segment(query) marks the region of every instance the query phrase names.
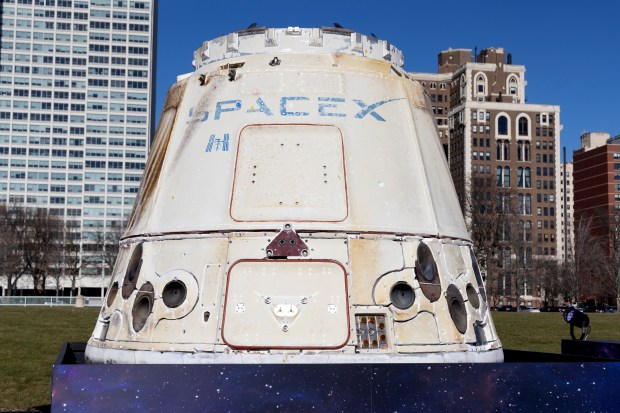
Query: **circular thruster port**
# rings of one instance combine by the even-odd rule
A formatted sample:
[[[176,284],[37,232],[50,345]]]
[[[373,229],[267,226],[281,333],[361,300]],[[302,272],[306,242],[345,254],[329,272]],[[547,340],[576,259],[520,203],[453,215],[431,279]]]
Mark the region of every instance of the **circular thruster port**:
[[[142,243],[137,244],[132,253],[125,275],[123,282],[122,289],[122,295],[123,299],[129,298],[132,293],[136,288],[136,285],[142,264],[142,256],[143,252]]]
[[[465,334],[467,327],[467,315],[465,306],[463,298],[460,293],[458,289],[455,285],[452,284],[448,287],[446,296],[447,302],[448,307],[450,315],[457,329],[461,334]]]
[[[414,304],[415,300],[415,294],[413,289],[410,285],[405,282],[397,282],[392,288],[390,292],[390,298],[393,305],[397,308],[403,310],[410,308]]]
[[[185,301],[187,293],[187,289],[184,283],[177,280],[175,280],[168,283],[164,288],[162,294],[162,298],[165,305],[170,308],[175,308],[181,305]]]
[[[107,307],[111,307],[112,304],[116,297],[118,293],[119,288],[118,287],[118,282],[114,282],[110,288],[108,292],[106,303]]]
[[[478,294],[476,290],[471,283],[467,285],[466,290],[468,300],[472,306],[477,310],[480,306],[480,302]]]
[[[428,282],[432,282],[437,276],[437,269],[433,255],[431,250],[426,244],[421,242],[418,247],[417,252],[417,261],[419,270],[423,278]]]
[[[132,311],[132,325],[135,332],[139,332],[144,326],[153,309],[154,295],[153,285],[147,282],[141,287],[136,296]]]

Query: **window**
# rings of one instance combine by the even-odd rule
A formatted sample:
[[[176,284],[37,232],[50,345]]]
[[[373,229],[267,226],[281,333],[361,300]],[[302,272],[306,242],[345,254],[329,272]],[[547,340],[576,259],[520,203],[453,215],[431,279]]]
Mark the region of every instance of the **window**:
[[[507,117],[503,115],[498,117],[497,124],[497,134],[500,135],[508,135],[508,119]]]
[[[512,75],[509,79],[508,84],[508,90],[510,95],[517,95],[517,84],[518,86],[517,79],[513,76]]]
[[[510,146],[508,141],[504,140],[498,140],[497,143],[497,148],[496,156],[497,160],[503,160],[505,161],[510,160]]]
[[[528,119],[523,116],[518,119],[518,135],[521,136],[529,136],[529,126]]]
[[[531,213],[531,196],[530,194],[526,194],[525,196],[524,207],[524,213],[528,215],[532,214]]]
[[[529,142],[522,141],[518,141],[518,161],[526,161],[524,162],[530,161],[530,146]]]
[[[476,94],[479,95],[484,95],[486,90],[486,79],[484,75],[482,74],[478,74],[476,78]]]
[[[501,168],[503,167],[499,166],[496,169],[496,178],[497,186],[502,187],[510,187],[510,168],[506,166],[506,167]]]

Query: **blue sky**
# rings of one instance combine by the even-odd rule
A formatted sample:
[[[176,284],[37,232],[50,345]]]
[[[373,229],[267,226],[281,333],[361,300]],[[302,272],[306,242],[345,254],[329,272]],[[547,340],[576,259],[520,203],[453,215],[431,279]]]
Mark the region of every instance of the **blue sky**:
[[[526,65],[526,95],[528,103],[556,104],[561,106],[562,145],[566,146],[569,160],[573,149],[579,149],[579,135],[584,131],[603,131],[615,135],[620,134],[620,78],[620,29],[617,25],[620,7],[615,1],[570,2],[566,1],[458,1],[394,2],[346,1],[235,1],[159,0],[157,68],[157,118],[160,114],[167,90],[174,82],[177,75],[193,71],[191,63],[194,50],[203,42],[257,22],[259,26],[278,27],[296,26],[303,27],[331,26],[335,21],[350,29],[367,34],[374,33],[380,38],[388,40],[404,52],[406,71],[436,72],[437,53],[448,48],[502,47],[512,54],[514,64]]]

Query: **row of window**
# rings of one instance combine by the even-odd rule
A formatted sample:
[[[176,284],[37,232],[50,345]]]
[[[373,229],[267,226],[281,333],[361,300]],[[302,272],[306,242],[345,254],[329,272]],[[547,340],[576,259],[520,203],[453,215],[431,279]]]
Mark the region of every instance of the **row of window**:
[[[476,80],[474,93],[478,96],[487,94],[487,79],[484,73],[481,72],[475,75]],[[518,80],[517,76],[513,74],[508,76],[506,83],[507,90],[509,95],[517,95],[518,89]],[[464,82],[462,82],[462,86],[464,86]]]
[[[47,157],[51,155],[53,157],[66,157],[68,153],[70,158],[97,157],[117,157],[122,158],[145,159],[147,155],[142,151],[129,151],[115,150],[111,149],[107,151],[104,149],[86,149],[86,151],[78,150],[57,149],[29,148],[29,149],[17,147],[12,147],[10,153],[11,155],[24,156]],[[7,147],[0,147],[0,154],[8,155],[9,151]]]
[[[108,127],[104,126],[89,126],[85,129],[87,133],[98,134],[121,134],[138,136],[146,136],[146,128],[133,127],[111,126]],[[40,125],[30,125],[30,132],[39,133],[68,134],[70,129],[66,127],[60,126],[49,127],[45,128]],[[0,123],[0,132],[7,132],[11,131],[21,133],[28,132],[28,125],[18,124],[14,123],[12,126],[5,123]],[[120,141],[118,144],[121,145]]]
[[[11,170],[10,175],[8,170],[0,170],[0,179],[6,179],[10,177],[12,179],[26,179],[26,177],[30,180],[50,180],[64,181],[68,180],[73,181],[82,181],[82,176],[78,174],[77,178],[73,180],[73,176],[68,176],[67,173],[62,172],[22,171]],[[105,173],[85,172],[83,175],[84,180],[89,181],[106,181],[106,176],[108,181],[117,181],[140,182],[141,179],[141,175],[128,173],[124,175],[121,173]]]
[[[60,99],[86,100],[87,93],[83,92],[75,92],[57,91],[43,90],[15,89],[4,89],[0,88],[0,96],[8,96],[27,97],[49,99]],[[146,101],[148,96],[146,93],[117,91],[97,90],[88,90],[88,99],[130,100],[141,101]]]
[[[517,167],[517,188],[531,188],[531,169],[528,167],[525,168],[521,167]],[[497,166],[496,171],[496,185],[499,187],[510,187],[510,167],[506,166]]]
[[[62,22],[44,21],[40,22],[36,21],[33,28],[51,30],[59,30],[79,32],[87,32],[90,27],[90,29],[107,30],[137,32],[149,32],[150,28],[148,24],[123,23],[113,22],[114,23],[96,21],[92,21],[88,24]],[[6,39],[10,39],[14,38],[19,39],[32,39],[32,32],[28,31],[8,29],[2,29],[2,37]]]
[[[2,55],[3,61],[13,61],[13,56],[15,61],[31,62],[36,63],[44,63],[62,65],[85,66],[87,63],[87,59],[83,58],[39,55],[32,56],[32,58],[28,55],[4,53]],[[95,64],[104,64],[138,66],[148,66],[148,58],[134,58],[98,56],[89,56],[89,62]],[[36,66],[29,68],[33,74],[50,74],[55,73],[61,75],[68,75],[67,72],[53,72],[51,67],[41,67]],[[2,65],[2,71],[12,73],[12,65]],[[86,72],[75,69],[71,73],[75,76],[80,76]],[[11,42],[2,42],[2,47],[6,49],[13,46]],[[28,79],[24,77],[24,84],[28,84]],[[10,79],[2,83],[11,83]],[[141,75],[135,77],[146,77]]]
[[[122,193],[135,194],[138,190],[138,186],[106,185],[85,184],[83,185],[66,185],[58,184],[36,183],[21,184],[19,183],[10,183],[9,189],[13,191],[23,191],[25,186],[26,190],[30,192],[65,192],[74,193],[91,192],[114,193]]]
[[[438,85],[437,82],[429,82],[429,85],[430,89],[437,89]],[[442,82],[440,83],[439,84],[439,89],[441,90],[445,90],[446,88],[446,84]],[[424,81],[420,83],[422,84],[422,86],[426,87],[426,82]]]
[[[54,6],[70,8],[70,7],[81,8],[89,8],[89,4],[96,7],[108,7],[112,6],[117,7],[126,7],[138,9],[150,9],[150,3],[142,1],[114,0],[92,0],[88,1],[70,0],[3,0],[3,3],[10,4],[16,4],[29,5],[53,7]]]
[[[66,146],[84,146],[84,138],[68,138],[52,137],[54,138],[45,137],[13,135],[14,136],[0,135],[0,144],[6,144],[11,143],[15,144],[46,145],[53,144],[51,145]],[[138,138],[131,139],[113,138],[87,137],[86,140],[86,145],[106,145],[115,146],[142,147],[146,147],[146,140]],[[8,153],[9,148],[4,146],[0,146],[0,153]],[[82,128],[72,128],[72,130],[78,130]]]
[[[112,18],[115,20],[124,19],[146,21],[150,20],[150,15],[147,13],[140,13],[119,11],[101,10],[92,9],[90,13],[65,11],[61,10],[49,10],[35,9],[33,14],[27,16],[21,13],[20,16],[28,17],[32,16],[37,17],[43,17],[51,19],[82,20],[87,20],[90,18]],[[13,19],[3,18],[2,21],[2,25],[11,27],[15,25],[19,27],[23,27],[30,28],[32,23],[31,20],[18,19],[15,22]],[[8,16],[15,15],[15,10],[12,8],[8,8],[9,10],[3,10],[3,16]]]
[[[0,112],[0,119],[26,120],[46,122],[51,122],[65,123],[70,122],[69,115],[59,114],[39,113],[17,112],[9,112]],[[126,115],[102,115],[92,114],[88,113],[86,120],[90,122],[130,123],[133,124],[146,124],[147,120],[146,116]],[[71,128],[71,134],[84,134],[84,128]],[[78,109],[71,109],[75,111],[81,111]],[[90,126],[86,126],[88,131]]]
[[[14,68],[16,73],[29,73],[32,68],[33,73],[40,74],[54,75],[57,77],[61,76],[72,77],[86,77],[86,70],[58,68],[54,69],[50,67],[34,67],[14,66],[14,67],[2,65],[0,71],[9,72]],[[144,70],[124,69],[90,67],[88,70],[88,75],[122,77],[126,77],[148,78],[148,71]],[[43,86],[62,86],[65,82],[62,84],[55,82],[51,79],[37,79],[36,81],[33,79],[32,85]]]
[[[52,102],[44,102],[32,101],[32,102],[16,100],[13,101],[0,99],[0,108],[26,109],[45,110],[63,111],[80,112],[84,112],[87,108],[90,110],[108,110],[108,103],[92,102],[88,103],[88,106],[84,104],[55,102],[52,106]],[[125,109],[129,112],[147,112],[147,108],[145,105],[129,104],[125,107],[125,105],[121,103],[111,103],[109,106],[110,110],[115,111],[125,111]],[[146,117],[138,117],[135,119],[146,119]],[[3,118],[8,118],[5,114]]]
[[[84,204],[91,205],[102,205],[106,204],[105,197],[90,196],[86,196],[82,199],[81,197],[49,196],[44,196],[25,195],[10,194],[7,198],[7,194],[0,194],[0,202],[6,202],[24,204],[22,203],[37,204],[47,204],[49,199],[49,204],[70,205],[80,205]],[[133,197],[126,196],[123,198],[116,197],[115,199],[108,197],[110,201],[106,205],[115,205],[132,206],[136,198]],[[70,213],[68,208],[67,213],[72,216],[80,216],[80,213]],[[124,215],[128,216],[132,210],[129,209],[124,210]],[[85,226],[89,226],[86,221],[84,221]]]

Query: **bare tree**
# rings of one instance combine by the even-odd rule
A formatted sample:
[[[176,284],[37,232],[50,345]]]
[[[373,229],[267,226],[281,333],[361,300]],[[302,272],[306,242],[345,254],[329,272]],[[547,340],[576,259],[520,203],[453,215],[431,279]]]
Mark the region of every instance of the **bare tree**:
[[[573,260],[568,262],[563,273],[563,290],[572,302],[578,302],[584,293],[592,293],[596,292],[592,287],[598,283],[589,282],[592,278],[599,276],[604,269],[603,263],[607,261],[607,255],[605,249],[606,240],[602,237],[594,235],[592,231],[592,217],[583,217],[575,223],[574,253]]]
[[[509,227],[505,237],[504,252],[507,260],[511,262],[510,269],[506,271],[506,284],[510,283],[511,298],[513,297],[518,311],[520,310],[521,298],[524,295],[533,295],[537,291],[537,287],[534,283],[535,277],[531,276],[535,274],[532,247],[533,242],[531,228],[531,220],[526,228],[525,220],[519,219],[518,215],[514,214],[506,217],[505,226]]]
[[[533,265],[532,272],[536,280],[536,285],[538,286],[541,299],[545,305],[557,306],[563,302],[562,280],[563,274],[563,266],[558,263],[555,259],[536,256],[533,260]]]
[[[60,249],[59,253],[54,255],[56,262],[50,268],[50,274],[54,279],[56,287],[56,295],[59,295],[62,281],[64,279],[68,279],[71,283],[71,290],[75,295],[77,281],[82,262],[80,248],[80,236],[79,221],[68,220],[64,222],[62,230],[62,238],[59,240],[60,244]]]
[[[501,264],[497,258],[497,253],[502,242],[501,238],[505,227],[506,215],[504,204],[504,193],[499,191],[497,187],[489,180],[480,177],[476,185],[471,185],[467,192],[468,196],[465,200],[465,214],[468,230],[472,238],[473,246],[477,259],[485,276],[487,293],[491,306],[497,306],[499,302],[499,294],[501,290],[499,276],[499,269]]]
[[[46,210],[42,209],[11,205],[0,209],[1,230],[3,234],[0,256],[3,276],[7,278],[7,285],[10,294],[15,287],[20,278],[27,274],[31,276],[36,294],[43,294],[47,276],[53,274],[61,249],[62,229],[62,220],[50,214]]]
[[[603,268],[600,275],[601,280],[600,285],[602,295],[615,301],[617,306],[620,302],[620,211],[615,210],[611,213],[606,215],[600,214],[598,218],[600,223],[607,238],[607,258],[603,263]]]
[[[120,239],[124,231],[125,221],[113,221],[111,225],[106,227],[101,227],[96,230],[91,241],[84,244],[84,249],[86,252],[83,256],[84,265],[97,269],[98,273],[102,271],[104,276],[111,274],[115,264],[119,249]]]
[[[44,294],[46,281],[51,269],[58,261],[58,257],[61,253],[62,249],[62,244],[63,222],[58,218],[50,214],[45,209],[27,209],[25,215],[24,236],[22,246],[26,267],[32,278],[35,294]]]
[[[0,276],[6,279],[7,289],[7,294],[12,295],[18,281],[26,272],[21,245],[24,221],[24,211],[22,208],[8,207],[2,204],[0,207]]]
[[[78,221],[68,220],[65,225],[63,259],[63,265],[64,277],[70,279],[72,295],[77,295],[77,283],[82,265],[81,238],[81,234]]]
[[[119,245],[122,234],[123,234],[126,223],[125,221],[113,221],[111,226],[105,229],[103,233],[98,233],[97,241],[100,246],[99,253],[101,260],[101,262],[106,270],[106,274],[113,270],[119,250]]]

